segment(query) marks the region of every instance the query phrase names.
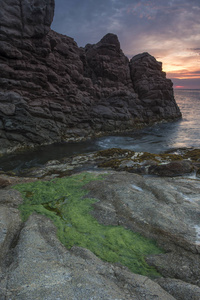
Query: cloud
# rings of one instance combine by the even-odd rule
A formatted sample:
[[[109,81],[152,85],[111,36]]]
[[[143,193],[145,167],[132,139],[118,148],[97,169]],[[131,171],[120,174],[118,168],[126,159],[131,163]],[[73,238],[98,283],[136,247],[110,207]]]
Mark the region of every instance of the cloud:
[[[83,46],[88,42],[93,43],[97,42],[99,36],[103,37],[110,29],[122,37],[122,45],[125,41],[125,44],[133,38],[140,39],[143,41],[143,47],[145,47],[145,40],[142,36],[152,36],[157,38],[162,43],[163,39],[169,38],[182,39],[190,37],[200,31],[198,26],[199,22],[199,15],[200,9],[199,0],[184,1],[174,0],[175,1],[153,0],[149,1],[145,0],[100,0],[102,1],[88,0],[83,1],[77,0],[60,0],[56,2],[56,8],[54,20],[52,27],[59,32],[73,36],[77,42]]]
[[[189,50],[196,51],[200,51],[200,48],[189,48]]]
[[[193,52],[196,53],[198,54],[196,55],[200,55],[200,48],[189,48],[188,50]]]
[[[181,88],[190,89],[200,89],[200,79],[183,79],[171,78],[173,82],[174,88],[179,88],[181,85]]]
[[[172,72],[168,72],[167,75],[170,78],[187,79],[193,79],[198,78],[196,79],[200,78],[200,71],[190,72],[192,71],[185,69],[187,70],[181,70],[177,72],[176,71]]]

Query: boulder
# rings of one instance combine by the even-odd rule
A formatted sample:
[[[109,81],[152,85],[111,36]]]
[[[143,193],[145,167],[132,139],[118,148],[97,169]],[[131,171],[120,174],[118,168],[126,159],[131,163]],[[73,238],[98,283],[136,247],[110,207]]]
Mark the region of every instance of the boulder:
[[[10,181],[9,180],[5,178],[0,176],[0,188],[3,188],[9,185],[10,183]]]
[[[171,176],[179,176],[193,172],[194,168],[194,167],[191,161],[187,160],[183,160],[181,161],[174,161],[166,164],[158,165],[153,165],[149,167],[148,172],[151,175],[166,176],[170,177]]]

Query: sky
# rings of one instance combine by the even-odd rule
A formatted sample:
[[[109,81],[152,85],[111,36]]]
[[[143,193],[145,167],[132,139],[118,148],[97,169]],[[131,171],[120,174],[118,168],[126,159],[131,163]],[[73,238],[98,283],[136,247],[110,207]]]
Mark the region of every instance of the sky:
[[[167,78],[170,78],[174,84],[174,88],[179,88],[200,89],[200,0],[101,0],[55,0],[55,11],[54,20],[51,27],[53,30],[71,37],[77,42],[78,46],[83,47],[88,43],[93,44],[98,42],[105,34],[110,33],[117,34],[124,54],[130,58],[139,53],[147,52],[163,63],[163,69],[167,74]]]

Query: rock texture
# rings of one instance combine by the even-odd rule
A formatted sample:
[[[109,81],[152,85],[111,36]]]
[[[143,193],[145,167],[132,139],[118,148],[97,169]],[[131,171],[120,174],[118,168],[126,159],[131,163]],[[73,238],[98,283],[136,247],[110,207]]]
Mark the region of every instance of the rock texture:
[[[194,169],[191,161],[187,160],[182,160],[184,161],[174,161],[167,164],[160,165],[154,166],[149,167],[148,172],[149,170],[149,174],[154,175],[171,177],[176,176],[180,176],[182,175],[191,173]]]
[[[0,19],[0,34],[12,37],[28,38],[35,37],[43,37],[49,30],[49,28],[53,20],[54,12],[54,0],[10,0],[4,1],[0,1],[1,6]]]
[[[72,139],[76,140],[99,134],[104,134],[111,132],[130,130],[135,127],[163,120],[172,120],[181,116],[179,109],[175,103],[171,81],[167,79],[160,63],[147,53],[134,57],[130,62],[120,48],[120,44],[116,35],[107,33],[96,45],[88,45],[84,48],[79,48],[72,38],[62,35],[50,30],[50,26],[54,11],[54,0],[48,0],[36,1],[16,0],[0,1],[1,8],[0,17],[0,153],[2,153],[26,146],[45,144]]]
[[[59,242],[56,236],[56,229],[50,220],[43,216],[34,214],[24,223],[21,222],[17,207],[22,201],[20,193],[15,190],[0,189],[0,299],[26,300],[45,299],[51,300],[60,299],[78,300],[82,299],[139,300],[145,299],[152,300],[170,300],[174,299],[181,300],[193,299],[198,300],[200,296],[200,283],[199,279],[200,261],[199,253],[200,249],[199,224],[200,205],[199,201],[200,185],[199,181],[181,178],[177,179],[163,178],[145,178],[139,175],[122,172],[107,172],[104,180],[91,182],[86,185],[89,195],[99,200],[94,206],[93,214],[100,223],[107,225],[121,225],[155,239],[165,250],[164,254],[147,256],[148,263],[155,266],[162,276],[156,279],[150,279],[144,276],[131,273],[128,269],[117,264],[110,264],[102,261],[93,254],[89,250],[73,246],[69,251]],[[94,171],[94,177],[98,174]]]
[[[83,299],[126,300],[133,299],[137,300],[142,299],[144,295],[148,300],[161,299],[171,300],[175,299],[156,283],[146,277],[131,273],[125,268],[116,265],[116,266],[103,262],[88,250],[83,248],[73,247],[70,251],[64,248],[57,239],[56,234],[56,230],[51,221],[42,216],[36,215],[32,215],[26,223],[21,225],[18,209],[5,206],[12,201],[13,206],[20,203],[20,199],[19,194],[15,191],[8,191],[4,192],[0,191],[1,197],[1,204],[0,225],[1,229],[0,238],[1,259],[0,264],[1,269],[0,278],[0,299],[26,300],[45,299],[52,300],[59,299],[78,300]],[[15,199],[12,198],[15,193]]]
[[[136,229],[145,235],[151,236],[159,240],[159,243],[170,252],[176,246],[181,247],[189,252],[200,253],[199,232],[199,218],[198,216],[200,211],[198,194],[200,190],[200,185],[199,180],[180,178],[171,178],[145,177],[138,175],[125,172],[108,172],[112,174],[106,176],[104,182],[94,181],[86,186],[91,190],[91,196],[101,200],[94,205],[95,209],[94,213],[98,220],[105,224],[121,224],[134,230]],[[181,275],[186,277],[186,274]]]
[[[131,59],[130,64],[130,71],[134,89],[142,101],[144,107],[147,115],[151,119],[157,121],[158,115],[162,118],[176,118],[177,112],[174,108],[173,91],[172,87],[173,87],[172,81],[166,78],[166,74],[162,70],[162,63],[158,61],[147,53],[143,53],[135,56]]]
[[[174,154],[176,150],[172,153],[166,153],[156,154],[145,152],[135,152],[128,149],[110,148],[111,149],[102,150],[95,152],[85,154],[81,154],[63,158],[59,160],[50,160],[41,166],[27,167],[15,169],[12,173],[13,175],[24,176],[34,178],[43,178],[48,179],[57,177],[61,177],[75,173],[80,172],[80,170],[98,170],[96,169],[105,170],[110,169],[118,171],[125,171],[142,175],[154,175],[164,177],[189,176],[199,177],[199,156],[200,150],[196,149],[194,151],[198,154],[194,159],[193,154],[193,150],[189,149],[185,149],[182,154]],[[6,177],[6,174],[9,175],[11,171],[7,172],[2,172],[2,176],[0,176],[0,187],[2,179],[2,187],[6,182],[9,186],[9,182]]]

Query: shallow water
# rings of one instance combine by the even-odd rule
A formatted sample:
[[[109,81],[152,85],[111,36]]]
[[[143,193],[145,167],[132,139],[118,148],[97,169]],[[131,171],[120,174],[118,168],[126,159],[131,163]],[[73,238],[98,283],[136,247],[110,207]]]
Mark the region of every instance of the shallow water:
[[[200,148],[200,90],[175,90],[175,99],[181,110],[183,118],[175,122],[158,124],[144,129],[115,136],[111,136],[103,137],[84,142],[74,143],[66,143],[44,146],[36,150],[29,151],[16,155],[8,155],[0,158],[0,169],[5,171],[12,170],[18,170],[44,164],[49,160],[59,159],[82,153],[87,153],[95,151],[114,147],[128,149],[140,152],[141,151],[146,151],[154,153],[159,153],[173,148],[188,147],[196,147]]]

